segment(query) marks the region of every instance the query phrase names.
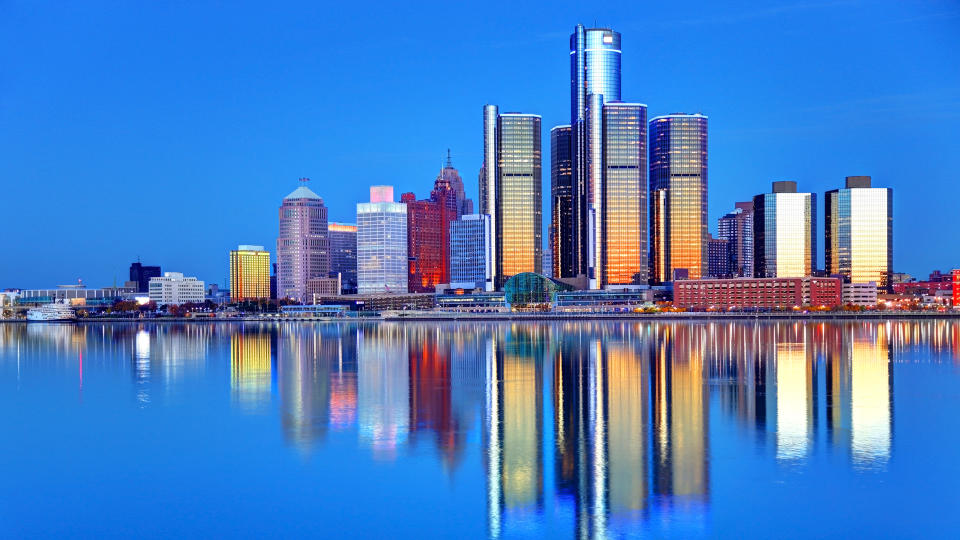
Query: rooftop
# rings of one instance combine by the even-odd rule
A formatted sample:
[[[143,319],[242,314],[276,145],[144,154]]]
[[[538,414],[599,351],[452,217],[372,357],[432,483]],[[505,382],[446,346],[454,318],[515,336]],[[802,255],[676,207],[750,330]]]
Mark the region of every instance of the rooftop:
[[[302,185],[296,189],[284,198],[284,200],[291,199],[315,199],[322,200],[320,196],[319,196],[307,187],[304,185]]]

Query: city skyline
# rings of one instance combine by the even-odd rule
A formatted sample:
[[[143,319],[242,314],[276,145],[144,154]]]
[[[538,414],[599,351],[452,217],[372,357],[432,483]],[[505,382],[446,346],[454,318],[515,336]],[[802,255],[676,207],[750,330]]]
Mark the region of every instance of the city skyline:
[[[156,94],[118,103],[115,109],[98,109],[97,82],[81,78],[74,97],[92,103],[63,117],[57,128],[42,133],[22,123],[44,105],[73,103],[50,88],[30,98],[24,92],[42,75],[14,61],[10,84],[0,96],[15,107],[0,107],[0,118],[13,128],[2,139],[9,178],[5,191],[14,221],[41,216],[27,188],[41,184],[56,188],[45,206],[53,209],[110,208],[110,215],[70,224],[70,241],[46,243],[41,251],[32,226],[5,237],[11,260],[31,263],[0,266],[0,287],[44,287],[83,279],[92,286],[122,281],[129,261],[138,258],[222,285],[228,271],[221,255],[242,241],[270,246],[276,239],[275,203],[297,176],[313,176],[310,188],[326,201],[331,221],[354,222],[353,210],[370,184],[391,183],[400,191],[421,192],[443,164],[446,148],[451,148],[471,198],[478,192],[474,180],[481,161],[477,108],[483,103],[499,103],[501,110],[543,115],[541,137],[547,138],[551,127],[569,123],[567,38],[574,23],[591,21],[597,16],[563,13],[547,16],[516,45],[507,29],[472,37],[484,46],[483,55],[502,65],[476,89],[465,89],[417,106],[429,115],[445,113],[448,129],[434,135],[414,128],[398,147],[378,146],[381,134],[365,132],[364,138],[348,126],[344,137],[367,150],[369,159],[357,162],[358,154],[318,151],[317,135],[296,127],[280,140],[295,147],[281,156],[274,145],[248,146],[261,139],[233,138],[212,147],[208,139],[188,158],[163,138],[194,123],[181,116],[129,138],[154,141],[143,150],[126,153],[117,129],[145,128],[149,115],[141,111],[121,120],[117,113],[148,102],[166,111]],[[892,60],[904,75],[894,80],[868,68],[880,61],[884,49],[873,36],[860,46],[844,44],[837,56],[875,47],[839,79],[850,87],[824,95],[826,86],[836,87],[840,60],[825,66],[798,90],[781,84],[787,75],[765,59],[750,67],[773,78],[739,95],[719,82],[736,74],[740,62],[721,73],[712,65],[706,85],[683,89],[687,68],[698,64],[693,58],[665,67],[684,47],[658,44],[654,37],[677,13],[651,13],[649,21],[610,12],[601,20],[623,35],[623,97],[649,104],[649,118],[678,111],[703,112],[711,118],[708,229],[737,202],[765,190],[771,181],[789,177],[814,194],[837,188],[846,176],[871,175],[876,185],[896,189],[894,245],[898,246],[893,269],[923,276],[930,268],[951,268],[960,241],[948,235],[938,244],[906,240],[948,223],[936,215],[950,215],[943,197],[924,196],[909,188],[920,177],[935,190],[953,190],[946,165],[907,162],[910,149],[932,148],[948,155],[956,143],[937,127],[918,130],[923,136],[886,147],[877,141],[894,138],[868,114],[880,108],[891,125],[909,118],[925,127],[934,108],[941,120],[957,104],[960,76],[929,71],[947,65],[956,52],[934,47],[938,33],[958,26],[939,19],[929,6],[912,10],[892,5],[885,15],[862,18],[852,37],[902,16],[907,31],[933,33],[904,46],[927,52],[917,66]],[[737,17],[722,13],[689,23],[707,36],[686,50],[687,54],[734,27],[756,37],[798,21],[802,37],[818,16],[827,27],[866,13],[856,2],[844,8],[781,6],[782,11]],[[240,105],[253,106],[245,94],[233,106],[199,117],[218,126],[244,116]],[[544,84],[505,84],[531,62],[543,63]],[[89,71],[96,76],[105,73],[134,88],[142,83],[140,70],[119,74],[109,65],[94,64]],[[419,48],[406,75],[415,77],[424,64],[462,51],[460,46],[442,54]],[[308,103],[293,94],[294,99],[272,105],[269,111],[280,119]],[[89,6],[86,19],[118,24],[136,14],[122,11],[109,20]],[[305,61],[289,79],[295,81],[318,71],[318,66],[298,55],[293,61]],[[543,182],[543,238],[550,220],[549,184]],[[817,119],[793,117],[801,90],[807,91],[806,115]],[[211,86],[185,85],[199,97],[194,106],[211,97]],[[374,19],[371,29],[385,39],[399,32]],[[362,79],[355,83],[364,91],[350,99],[368,99],[376,84]],[[66,134],[90,126],[97,127],[80,142],[65,140]],[[152,49],[154,62],[176,71],[163,49]],[[88,36],[77,43],[80,50],[95,50],[103,44]],[[451,62],[444,68],[455,80],[470,71]],[[197,50],[205,59],[221,50],[201,41]],[[784,149],[802,143],[805,151],[817,150],[817,159]],[[776,42],[772,46],[787,59],[799,53]],[[28,24],[32,16],[13,7],[3,7]],[[64,228],[62,211],[48,218],[51,226]],[[234,207],[242,200],[242,212],[221,212],[220,205]],[[651,47],[668,58],[656,61],[647,54]],[[772,116],[763,122],[745,113],[748,106],[758,115]],[[183,144],[212,132],[187,133]],[[374,172],[371,180],[355,180],[359,171]],[[549,165],[549,144],[544,144],[542,161]],[[828,122],[852,118],[853,127]],[[104,145],[117,148],[105,162]],[[815,238],[823,239],[823,220],[819,221]],[[818,253],[816,267],[824,268],[823,253]],[[261,156],[253,167],[247,153]],[[758,23],[768,23],[775,28],[761,31]],[[52,27],[66,23],[53,16]],[[22,30],[10,28],[13,40]],[[233,182],[240,189],[223,189]]]

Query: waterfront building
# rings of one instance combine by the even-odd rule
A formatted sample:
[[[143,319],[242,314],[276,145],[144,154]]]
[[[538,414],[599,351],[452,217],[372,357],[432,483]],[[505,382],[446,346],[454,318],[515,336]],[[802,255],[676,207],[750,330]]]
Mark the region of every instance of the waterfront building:
[[[650,245],[650,278],[653,283],[667,282],[684,273],[691,279],[696,279],[705,274],[707,261],[707,117],[701,114],[672,114],[653,118],[649,124],[649,157]]]
[[[487,104],[484,108],[484,162],[480,179],[481,214],[490,215],[493,235],[495,286],[499,288],[510,276],[524,272],[539,272],[541,268],[542,232],[541,119],[538,115],[515,113],[499,113],[496,106]]]
[[[371,203],[357,203],[357,273],[359,294],[392,293],[406,293],[408,282],[407,229],[407,205],[393,201],[393,186],[371,186],[370,191]]]
[[[708,232],[707,246],[708,244],[708,265],[707,276],[714,278],[728,278],[732,277],[730,269],[731,255],[731,245],[729,240],[724,238],[714,238]]]
[[[951,274],[952,276],[952,305],[955,307],[960,307],[960,269],[954,269]]]
[[[564,278],[576,277],[575,260],[573,196],[571,125],[562,125],[551,128],[551,213],[550,236],[551,269],[553,277]]]
[[[266,299],[270,296],[270,253],[265,251],[263,246],[247,245],[241,245],[235,250],[231,250],[229,256],[230,285],[231,301],[235,302],[247,300]]]
[[[447,156],[446,163],[435,181],[435,186],[443,184],[447,185],[455,193],[456,207],[456,213],[458,218],[463,215],[474,214],[473,200],[466,197],[463,181],[457,169],[453,167],[451,158],[450,149],[447,149]]]
[[[858,283],[852,283],[844,282],[842,288],[842,299],[844,305],[854,305],[858,306],[871,307],[877,305],[878,295],[878,288],[876,282]]]
[[[837,307],[842,304],[842,281],[838,278],[788,277],[790,278],[757,278],[707,279],[678,281],[674,283],[674,305],[681,308],[696,310],[721,310],[750,308],[773,309],[791,309],[796,307],[811,306]]]
[[[438,284],[450,282],[449,228],[451,222],[457,219],[459,204],[456,199],[456,193],[444,177],[440,176],[436,180],[434,188],[429,199],[418,201],[413,193],[403,193],[400,201],[407,206],[407,249],[409,265],[408,284],[408,292],[433,292]]]
[[[586,28],[578,23],[570,39],[571,122],[570,127],[572,194],[572,205],[574,273],[568,276],[562,275],[557,277],[573,277],[590,274],[591,254],[595,270],[599,262],[596,249],[591,249],[591,235],[595,240],[600,234],[591,230],[591,203],[596,202],[595,211],[603,205],[596,197],[602,186],[602,104],[621,100],[621,34],[608,28]]]
[[[450,224],[450,285],[455,288],[474,289],[492,291],[494,284],[492,270],[492,233],[490,216],[483,214],[465,215]]]
[[[754,240],[753,223],[753,216],[754,210],[752,201],[734,203],[736,209],[718,219],[718,238],[729,241],[730,273],[733,277],[753,277],[754,273],[753,262],[753,244]]]
[[[130,265],[129,272],[129,281],[135,283],[137,288],[137,292],[145,293],[149,291],[149,282],[151,278],[161,276],[161,266],[144,266],[138,261]]]
[[[75,306],[108,306],[119,300],[129,300],[135,298],[139,292],[138,287],[134,286],[114,287],[108,287],[91,289],[82,284],[75,285],[61,285],[51,289],[32,289],[20,290],[14,300],[19,304],[45,304],[57,302],[67,302]]]
[[[843,276],[853,283],[875,282],[882,291],[890,291],[893,253],[892,244],[892,188],[872,188],[870,176],[851,176],[846,178],[845,188],[827,191],[825,195],[825,267],[828,274]]]
[[[203,303],[205,299],[205,289],[204,282],[194,277],[187,277],[181,272],[165,272],[162,277],[154,277],[150,279],[149,288],[149,299],[159,306],[168,305],[180,305],[188,303]]]
[[[282,298],[290,298],[303,302],[308,301],[307,282],[313,278],[327,278],[331,268],[330,251],[328,233],[328,212],[321,198],[306,186],[307,179],[301,179],[302,185],[285,197],[279,209],[279,235],[277,241],[277,297]]]
[[[328,234],[330,243],[331,263],[331,273],[339,274],[342,284],[342,292],[347,294],[356,293],[357,287],[357,228],[356,224],[334,223],[328,223]]]
[[[796,182],[790,181],[773,182],[772,192],[754,196],[754,269],[755,277],[801,277],[813,275],[816,269],[816,196],[812,193],[798,193]]]

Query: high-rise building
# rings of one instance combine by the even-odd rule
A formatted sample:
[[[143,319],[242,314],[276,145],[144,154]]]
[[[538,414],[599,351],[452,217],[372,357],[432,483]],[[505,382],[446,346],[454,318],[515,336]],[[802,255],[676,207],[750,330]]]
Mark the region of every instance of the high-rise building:
[[[730,259],[729,270],[733,277],[753,277],[753,201],[735,203],[735,209],[718,219],[718,238],[725,239],[729,242]]]
[[[671,114],[654,118],[649,122],[650,212],[650,276],[653,283],[670,282],[679,269],[691,279],[699,279],[706,272],[707,254],[707,117],[701,114]]]
[[[825,269],[830,274],[844,275],[851,283],[865,283],[874,282],[880,290],[889,290],[891,282],[893,250],[892,245],[892,188],[872,188],[870,176],[851,176],[846,178],[845,188],[827,191],[825,195]]]
[[[144,266],[139,261],[131,264],[129,271],[129,281],[136,283],[137,292],[149,292],[149,282],[151,278],[161,276],[161,266]]]
[[[550,251],[552,255],[552,277],[565,278],[576,278],[574,236],[573,191],[571,129],[568,124],[551,128],[551,200]]]
[[[435,187],[445,183],[455,193],[457,218],[458,216],[473,214],[474,209],[472,199],[467,198],[465,193],[463,181],[459,174],[458,170],[452,166],[452,161],[449,148],[448,148],[446,163],[435,181]]]
[[[449,253],[449,222],[456,220],[458,207],[454,192],[443,177],[439,177],[429,199],[418,201],[413,193],[405,193],[401,195],[401,202],[407,206],[407,249],[409,265],[408,280],[408,292],[434,292],[436,285],[450,282]]]
[[[371,186],[371,203],[357,203],[357,273],[359,294],[395,293],[406,293],[408,281],[407,232],[407,205],[393,201],[393,190],[391,186]]]
[[[247,245],[241,245],[235,250],[231,250],[229,255],[230,289],[231,302],[259,299],[266,299],[270,297],[270,255],[263,246]]]
[[[450,223],[450,265],[451,275],[450,280],[451,286],[460,288],[481,289],[492,292],[494,283],[492,268],[493,255],[492,246],[492,233],[490,216],[483,214],[471,214],[462,216],[459,220]]]
[[[162,277],[151,277],[149,284],[149,298],[159,306],[168,305],[180,305],[188,303],[204,303],[205,283],[195,277],[186,277],[180,272],[165,272]]]
[[[485,105],[484,110],[484,161],[480,181],[481,213],[490,215],[494,234],[494,266],[495,284],[498,290],[509,277],[522,272],[540,272],[542,243],[542,210],[541,117],[537,115],[514,113],[500,114],[495,105]]]
[[[714,238],[708,232],[708,237],[707,241],[708,247],[708,263],[706,276],[710,278],[728,278],[732,277],[730,270],[730,244],[729,240],[722,238]]]
[[[279,210],[279,236],[277,242],[277,298],[290,298],[303,302],[308,301],[310,296],[307,290],[307,282],[314,278],[328,278],[331,266],[329,243],[327,210],[322,199],[305,185],[306,179],[300,179],[305,183],[285,197]]]
[[[331,257],[331,273],[337,273],[341,274],[342,292],[348,294],[355,294],[357,289],[357,228],[356,224],[329,223],[328,229]]]
[[[574,232],[573,244],[576,273],[586,275],[590,272],[591,205],[593,193],[597,193],[602,171],[601,157],[603,132],[600,127],[602,104],[621,100],[621,37],[619,33],[607,28],[586,28],[578,23],[570,39],[571,83],[571,141],[572,197]],[[592,120],[593,129],[589,128]]]
[[[816,196],[812,193],[798,193],[796,182],[790,181],[773,182],[772,193],[756,195],[753,200],[754,210],[754,265],[755,277],[803,277],[812,275],[816,269]]]

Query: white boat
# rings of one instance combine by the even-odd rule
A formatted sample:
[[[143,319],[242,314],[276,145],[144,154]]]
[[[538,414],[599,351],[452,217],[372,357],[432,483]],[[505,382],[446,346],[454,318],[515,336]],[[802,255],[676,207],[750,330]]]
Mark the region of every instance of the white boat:
[[[49,322],[62,321],[70,321],[76,319],[76,315],[73,309],[67,303],[52,303],[37,308],[31,309],[27,312],[27,321]]]

